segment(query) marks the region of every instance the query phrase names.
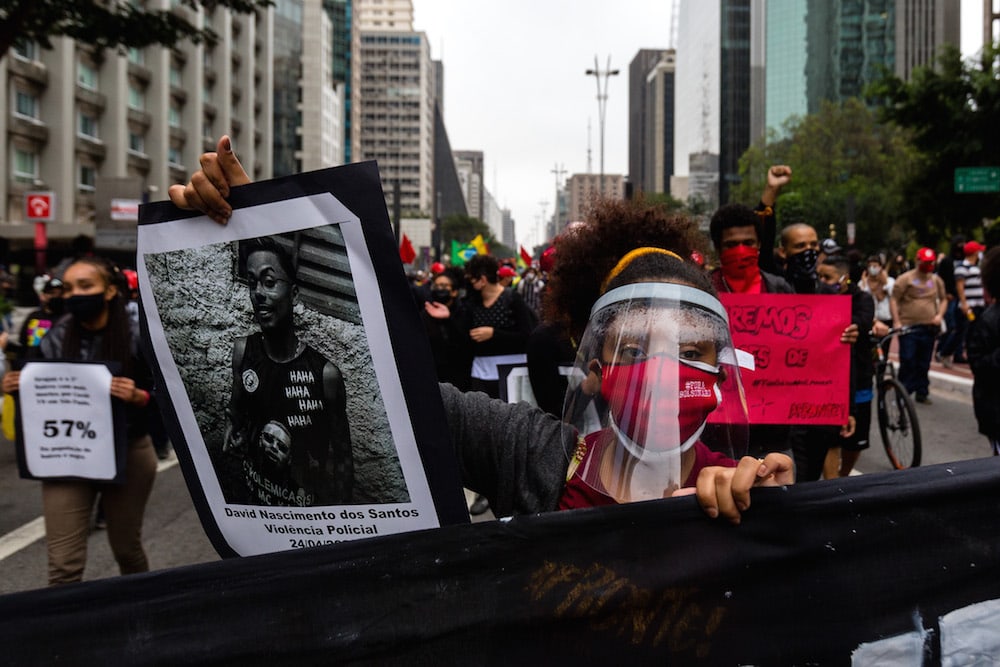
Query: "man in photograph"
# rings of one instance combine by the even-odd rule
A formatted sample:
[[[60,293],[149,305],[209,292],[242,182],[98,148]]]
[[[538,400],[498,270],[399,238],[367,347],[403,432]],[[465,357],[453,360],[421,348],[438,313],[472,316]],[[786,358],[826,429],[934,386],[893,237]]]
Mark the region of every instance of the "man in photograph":
[[[293,309],[298,293],[294,263],[289,253],[272,239],[264,238],[243,242],[240,253],[255,318],[261,330],[234,341],[232,358],[233,382],[223,451],[242,459],[241,499],[248,504],[283,506],[315,506],[352,503],[354,469],[343,378],[338,366],[298,338],[293,321]]]

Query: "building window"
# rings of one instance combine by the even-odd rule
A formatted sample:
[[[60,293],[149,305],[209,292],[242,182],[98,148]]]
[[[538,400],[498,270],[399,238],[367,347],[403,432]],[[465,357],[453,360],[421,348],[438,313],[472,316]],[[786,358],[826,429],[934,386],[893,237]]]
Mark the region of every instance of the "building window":
[[[203,121],[203,137],[209,139],[215,139],[214,125],[212,117],[206,116]]]
[[[181,70],[177,66],[172,64],[169,71],[169,82],[171,86],[176,87],[182,87],[182,79]]]
[[[130,85],[128,91],[128,104],[129,108],[142,111],[145,107],[144,92]]]
[[[168,150],[168,162],[173,166],[183,168],[183,164],[180,149],[175,147],[170,147]]]
[[[19,90],[16,92],[15,105],[15,115],[33,119],[38,119],[38,98],[31,94]]]
[[[171,105],[168,111],[168,122],[170,127],[180,128],[182,123],[181,118],[181,113],[175,106]]]
[[[136,153],[136,154],[145,155],[144,140],[143,135],[133,132],[129,132],[129,152]]]
[[[81,136],[92,139],[98,139],[98,124],[96,116],[81,112],[78,115],[78,134]]]
[[[94,192],[96,184],[96,168],[90,165],[81,164],[78,171],[78,182],[77,186],[79,191],[84,192]]]
[[[13,50],[15,57],[21,59],[31,61],[37,60],[38,54],[38,46],[37,42],[26,40],[18,40],[14,45]]]
[[[38,177],[38,158],[36,153],[16,148],[15,147],[13,155],[13,174],[16,181],[23,183],[27,183],[34,184]]]
[[[98,86],[98,74],[96,69],[90,65],[79,61],[77,68],[77,83],[83,88],[90,90],[96,90]]]
[[[128,51],[128,61],[134,64],[139,65],[144,65],[145,59],[143,50],[135,47],[131,47]]]

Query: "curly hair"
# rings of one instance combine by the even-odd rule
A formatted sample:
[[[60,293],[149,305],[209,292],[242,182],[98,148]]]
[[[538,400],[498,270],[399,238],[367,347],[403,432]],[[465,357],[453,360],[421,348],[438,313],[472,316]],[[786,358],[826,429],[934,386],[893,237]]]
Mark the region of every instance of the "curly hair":
[[[544,321],[560,325],[573,336],[580,336],[589,318],[591,307],[599,296],[602,282],[622,257],[635,248],[650,246],[671,250],[687,260],[694,250],[707,252],[705,236],[698,231],[695,221],[685,215],[669,211],[661,205],[647,203],[643,200],[625,201],[608,199],[600,201],[590,209],[586,223],[555,239],[556,257],[543,304]]]

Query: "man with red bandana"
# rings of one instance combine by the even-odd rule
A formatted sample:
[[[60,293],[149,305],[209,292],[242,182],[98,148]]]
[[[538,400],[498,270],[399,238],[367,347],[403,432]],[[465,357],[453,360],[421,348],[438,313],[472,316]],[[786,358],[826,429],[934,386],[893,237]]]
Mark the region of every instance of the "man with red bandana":
[[[791,167],[776,164],[768,170],[767,183],[761,197],[761,204],[754,210],[740,204],[730,204],[719,208],[711,218],[709,232],[721,265],[710,274],[714,288],[720,293],[746,293],[750,294],[773,293],[792,294],[793,287],[781,276],[760,269],[762,251],[768,254],[764,259],[773,263],[771,256],[775,233],[774,206],[781,188],[791,180]],[[788,426],[775,424],[755,424],[750,427],[750,454],[761,456],[768,451],[787,450]]]
[[[717,210],[710,222],[710,235],[721,265],[711,273],[712,284],[719,293],[792,293],[793,289],[788,282],[776,274],[761,270],[761,266],[770,266],[773,262],[773,242],[775,234],[774,207],[781,188],[791,180],[791,168],[784,165],[775,165],[768,170],[767,183],[756,211],[739,204],[726,205]],[[767,254],[761,258],[761,251]]]

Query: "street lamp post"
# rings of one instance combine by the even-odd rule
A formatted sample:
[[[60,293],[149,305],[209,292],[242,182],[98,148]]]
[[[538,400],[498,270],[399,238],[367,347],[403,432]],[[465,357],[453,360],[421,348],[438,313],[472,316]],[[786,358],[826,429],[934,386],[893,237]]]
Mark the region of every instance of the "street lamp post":
[[[595,68],[586,70],[585,74],[589,76],[594,76],[597,86],[597,98],[599,109],[600,139],[600,175],[599,186],[602,197],[604,193],[604,145],[608,79],[612,76],[620,74],[618,69],[612,70],[610,63],[611,59],[609,54],[607,62],[607,66],[603,71],[599,68],[596,53],[595,56]]]

